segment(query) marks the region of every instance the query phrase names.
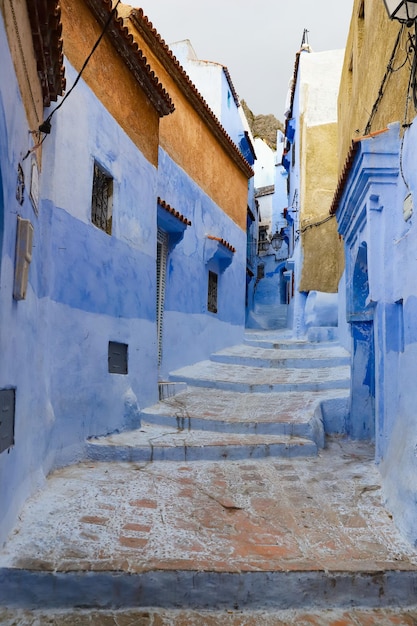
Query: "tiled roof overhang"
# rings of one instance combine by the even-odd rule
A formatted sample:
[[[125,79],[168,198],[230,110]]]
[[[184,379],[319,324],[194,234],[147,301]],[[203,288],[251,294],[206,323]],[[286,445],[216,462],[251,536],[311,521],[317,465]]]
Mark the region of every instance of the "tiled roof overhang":
[[[149,20],[144,14],[142,9],[133,9],[128,18],[152,50],[155,55],[169,74],[210,129],[213,134],[225,150],[231,157],[235,163],[248,179],[255,175],[248,161],[242,155],[239,149],[229,136],[202,96],[196,88],[164,40],[158,33]]]
[[[189,220],[183,215],[178,211],[177,211],[172,207],[165,201],[159,197],[158,197],[157,201],[160,206],[186,226],[191,226],[192,224],[190,220]]]
[[[348,177],[358,151],[359,145],[359,141],[353,141],[349,151],[340,177],[338,183],[332,203],[329,211],[330,215],[334,215],[337,211]]]
[[[173,112],[175,107],[169,95],[160,82],[158,78],[150,67],[146,58],[134,40],[128,29],[124,24],[123,18],[117,16],[116,12],[107,29],[107,34],[111,42],[159,114],[161,116],[167,115]],[[92,11],[99,23],[103,28],[112,13],[112,0],[86,0],[87,4]]]
[[[43,99],[43,106],[48,107],[54,101],[63,94],[66,85],[63,58],[63,49],[60,0],[26,0],[27,7],[37,65],[37,71],[41,84]]]
[[[296,53],[296,58],[294,66],[293,78],[292,83],[290,99],[290,113],[288,117],[290,119],[292,116],[294,103],[295,91],[297,82],[300,59],[300,55],[301,53],[300,51]]]
[[[260,187],[256,189],[255,190],[255,198],[263,197],[264,196],[273,194],[275,191],[275,187],[274,185],[270,185],[268,186]]]
[[[234,101],[237,107],[240,107],[240,102],[239,97],[237,93],[231,78],[231,76],[227,67],[223,65],[223,70],[229,85]]]
[[[236,248],[235,248],[229,243],[225,240],[216,236],[210,235],[206,235],[209,240],[215,241],[222,245],[223,246],[232,253],[236,253]]]

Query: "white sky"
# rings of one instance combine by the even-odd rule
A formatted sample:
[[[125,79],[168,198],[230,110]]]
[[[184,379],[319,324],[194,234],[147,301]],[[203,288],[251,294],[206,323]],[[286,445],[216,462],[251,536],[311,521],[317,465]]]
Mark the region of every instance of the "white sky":
[[[200,59],[218,62],[227,66],[238,95],[246,101],[255,114],[272,113],[282,120],[289,80],[293,73],[295,55],[300,46],[304,28],[308,29],[309,42],[314,52],[344,48],[352,12],[353,0],[151,0],[124,0],[127,5],[140,6],[168,45],[178,40],[189,39]]]

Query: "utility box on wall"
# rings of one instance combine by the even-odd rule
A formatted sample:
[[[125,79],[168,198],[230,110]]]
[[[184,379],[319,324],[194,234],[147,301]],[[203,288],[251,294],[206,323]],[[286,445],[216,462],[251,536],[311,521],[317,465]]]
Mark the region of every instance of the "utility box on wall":
[[[0,392],[0,453],[14,445],[14,434],[15,412],[15,389],[2,389]]]
[[[26,294],[28,282],[29,268],[32,257],[32,252],[33,234],[34,230],[31,222],[18,216],[17,221],[16,255],[15,262],[15,271],[13,297],[17,300],[22,300],[26,298]]]

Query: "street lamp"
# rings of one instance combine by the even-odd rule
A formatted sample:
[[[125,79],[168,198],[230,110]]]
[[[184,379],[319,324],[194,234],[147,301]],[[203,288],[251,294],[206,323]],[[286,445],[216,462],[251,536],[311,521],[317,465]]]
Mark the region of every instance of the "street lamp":
[[[384,0],[385,6],[389,16],[391,20],[395,19],[406,24],[409,28],[416,21],[417,17],[417,0]]]
[[[272,247],[276,253],[280,248],[281,248],[283,240],[283,236],[279,231],[278,233],[278,228],[277,228],[271,239],[271,243]]]
[[[412,93],[414,106],[417,111],[417,56],[416,51],[417,29],[417,0],[383,0],[390,19],[393,20],[395,19],[410,28],[414,23],[415,32],[414,35],[409,35],[410,50],[413,54],[413,57],[411,65],[411,70],[410,85]]]

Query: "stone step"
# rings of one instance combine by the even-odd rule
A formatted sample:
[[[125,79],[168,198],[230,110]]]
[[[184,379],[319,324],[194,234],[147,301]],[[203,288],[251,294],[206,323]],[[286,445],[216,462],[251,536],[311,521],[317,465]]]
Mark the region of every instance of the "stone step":
[[[184,430],[194,430],[226,433],[284,435],[306,437],[312,439],[321,448],[324,444],[324,432],[342,432],[347,417],[349,404],[349,390],[336,390],[316,392],[288,392],[264,394],[237,394],[233,392],[206,388],[188,387],[186,391],[165,399],[152,406],[142,410],[141,418],[144,422]]]
[[[220,433],[194,430],[188,431],[174,429],[143,423],[139,430],[128,431],[107,436],[89,439],[87,443],[87,455],[91,460],[109,462],[143,462],[166,461],[186,462],[193,461],[211,461],[277,458],[292,458],[317,455],[317,444],[310,439],[288,435],[250,434]]]
[[[209,361],[201,361],[202,362],[176,370],[169,375],[170,380],[174,382],[184,382],[191,386],[208,387],[246,393],[261,393],[295,391],[317,391],[327,389],[345,389],[350,387],[350,369],[348,365],[329,368],[322,367],[313,369],[299,368],[276,368],[270,369],[259,367],[251,367],[243,365],[231,365]]]
[[[318,350],[336,348],[341,347],[338,342],[333,340],[329,341],[315,342],[309,341],[306,339],[293,339],[284,335],[280,334],[250,333],[246,333],[243,342],[244,345],[268,349],[281,350]]]
[[[44,565],[44,571],[0,568],[0,603],[13,608],[19,596],[19,606],[33,609],[81,607],[95,609],[133,607],[159,607],[163,609],[187,608],[194,610],[210,608],[228,610],[266,610],[305,609],[312,610],[343,608],[351,611],[353,607],[374,608],[395,607],[405,609],[415,604],[416,571],[377,572],[372,569],[359,572],[293,571],[212,572],[202,571],[197,567],[191,570],[167,570],[136,572],[107,570],[103,562],[101,571],[52,571]],[[415,624],[415,622],[399,622],[394,619],[393,624]],[[344,620],[335,624],[356,624]]]
[[[379,473],[373,461],[374,451],[369,443],[333,438],[316,457],[218,462],[128,463],[87,461],[57,470],[47,478],[44,488],[26,502],[15,529],[0,553],[0,606],[25,609],[72,608],[119,610],[145,607],[224,610],[304,610],[405,607],[415,604],[417,583],[417,555],[415,547],[405,542],[384,506]]]
[[[301,368],[334,367],[350,364],[350,356],[348,352],[339,345],[328,347],[321,347],[318,349],[275,349],[244,345],[237,345],[217,352],[211,355],[211,360],[215,362],[270,368]]]

